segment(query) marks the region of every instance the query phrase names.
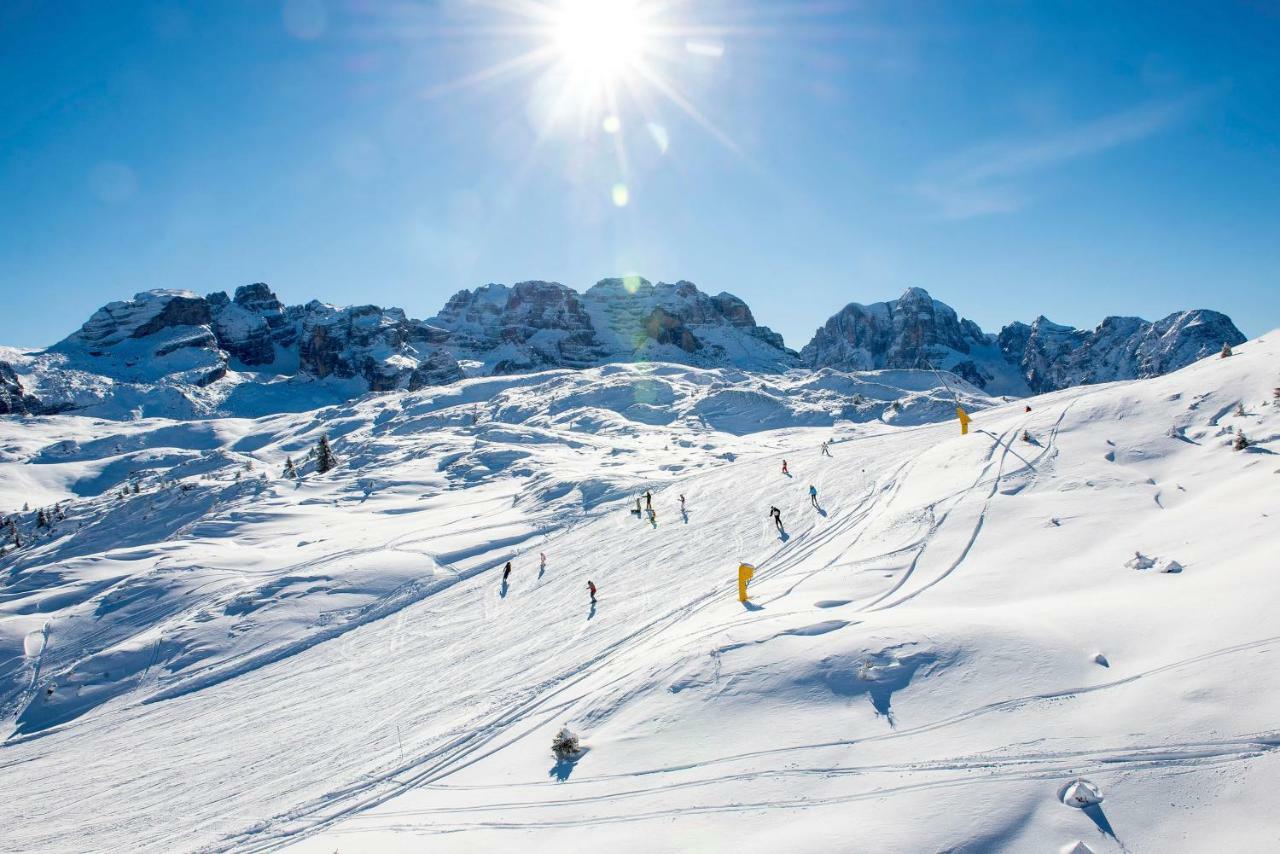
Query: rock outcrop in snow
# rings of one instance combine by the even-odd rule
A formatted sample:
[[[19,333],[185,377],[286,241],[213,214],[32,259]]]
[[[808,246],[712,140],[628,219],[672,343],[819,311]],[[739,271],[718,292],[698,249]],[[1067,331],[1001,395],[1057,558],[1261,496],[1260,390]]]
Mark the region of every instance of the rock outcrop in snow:
[[[1003,329],[997,339],[1001,351],[1010,362],[1016,364],[1030,389],[1038,393],[1084,384],[1151,377],[1165,374],[1220,351],[1223,344],[1238,345],[1246,339],[1228,317],[1220,313],[1203,309],[1175,313],[1159,321],[1151,322],[1132,317],[1108,317],[1093,330],[1080,330],[1056,324],[1041,316],[1031,324],[1013,323]]]
[[[800,354],[806,366],[856,370],[879,368],[944,368],[995,394],[1041,393],[1084,384],[1151,377],[1169,373],[1219,350],[1224,342],[1236,346],[1246,339],[1226,315],[1204,309],[1179,312],[1155,322],[1129,317],[1108,317],[1094,330],[1082,330],[1056,324],[1041,316],[1030,325],[1018,322],[1007,325],[998,335],[988,334],[922,289],[910,288],[896,301],[863,305],[853,302],[829,319]]]

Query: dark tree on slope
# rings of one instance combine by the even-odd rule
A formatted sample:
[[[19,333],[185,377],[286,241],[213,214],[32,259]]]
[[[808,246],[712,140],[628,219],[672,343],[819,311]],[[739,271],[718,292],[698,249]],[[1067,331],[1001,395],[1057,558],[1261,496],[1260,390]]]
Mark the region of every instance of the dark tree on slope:
[[[1227,341],[1225,343],[1224,341],[1220,356],[1223,358],[1229,357],[1233,355],[1232,349]]]
[[[317,472],[322,474],[327,472],[337,465],[337,460],[330,447],[327,436],[322,435],[315,449],[316,467]]]
[[[287,457],[283,473],[283,476],[289,478],[297,478],[298,474],[294,463],[290,457]]]
[[[37,514],[36,524],[38,528],[45,528],[49,526],[49,522],[48,517],[43,508],[41,508]]]
[[[553,737],[552,750],[553,754],[558,761],[566,761],[576,756],[581,750],[578,737],[565,726]]]
[[[1233,443],[1233,449],[1239,451],[1247,449],[1250,445],[1248,440],[1241,430],[1237,430],[1237,434]]]

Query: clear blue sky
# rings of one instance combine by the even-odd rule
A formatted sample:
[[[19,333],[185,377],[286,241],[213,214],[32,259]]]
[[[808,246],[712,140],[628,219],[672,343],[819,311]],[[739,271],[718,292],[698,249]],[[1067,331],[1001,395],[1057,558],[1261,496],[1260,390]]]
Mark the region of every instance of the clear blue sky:
[[[1280,326],[1280,4],[1272,2],[836,2],[769,0],[670,2],[640,14],[642,43],[615,21],[601,31],[650,76],[608,64],[564,30],[526,17],[542,0],[224,0],[215,2],[2,0],[0,9],[0,343],[47,346],[74,329],[99,305],[152,287],[185,287],[203,293],[266,280],[286,302],[380,303],[429,318],[453,292],[491,281],[557,280],[582,290],[601,277],[630,272],[737,294],[797,349],[844,303],[894,298],[907,286],[920,285],[987,329],[1042,313],[1059,322],[1092,327],[1107,313],[1158,317],[1183,307],[1226,310],[1249,336]],[[601,104],[583,72],[606,74],[620,93],[615,107]]]

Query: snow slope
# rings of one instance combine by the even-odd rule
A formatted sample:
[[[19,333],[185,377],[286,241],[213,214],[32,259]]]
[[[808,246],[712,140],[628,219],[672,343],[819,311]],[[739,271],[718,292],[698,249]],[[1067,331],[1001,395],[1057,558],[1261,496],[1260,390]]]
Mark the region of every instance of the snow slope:
[[[329,409],[257,419],[108,423],[66,416],[0,422],[0,503],[73,498],[63,519],[26,546],[0,560],[0,696],[14,728],[0,750],[5,848],[19,851],[202,850],[396,851],[573,850],[1039,851],[1272,850],[1280,839],[1267,807],[1280,780],[1275,555],[1280,436],[1279,332],[1161,378],[1062,391],[977,412],[971,435],[960,437],[935,389],[903,398],[915,374],[756,376],[658,365],[469,380],[427,393],[384,395]],[[344,465],[294,482],[277,475],[325,431]],[[553,763],[548,741],[566,723],[587,749],[575,764]],[[747,607],[735,599],[738,562],[757,566]],[[642,487],[654,488],[654,523],[627,512]],[[1104,799],[1080,810],[1064,804],[1091,787]],[[788,532],[779,537],[765,515],[779,506]],[[586,579],[600,586],[600,604],[588,607]],[[118,497],[118,487],[136,478],[141,494]],[[1234,427],[1255,444],[1232,451]],[[516,566],[509,586],[498,583],[506,559]]]

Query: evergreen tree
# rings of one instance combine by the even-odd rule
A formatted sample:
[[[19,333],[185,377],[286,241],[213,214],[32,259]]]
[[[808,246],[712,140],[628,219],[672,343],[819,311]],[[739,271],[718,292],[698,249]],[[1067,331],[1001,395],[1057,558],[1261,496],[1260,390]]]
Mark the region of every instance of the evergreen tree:
[[[29,512],[29,504],[25,502],[22,508],[23,512]]]
[[[289,478],[297,478],[298,474],[294,463],[290,457],[287,457],[284,469],[283,476]]]
[[[1246,413],[1242,402],[1237,404],[1237,408],[1235,413],[1236,417],[1245,417]]]
[[[1220,356],[1221,358],[1225,358],[1229,357],[1233,355],[1232,349],[1229,344],[1230,343],[1224,341]]]
[[[49,527],[49,521],[44,509],[42,508],[38,510],[36,524],[38,528],[45,528]]]
[[[1249,447],[1251,445],[1243,433],[1243,432],[1238,429],[1233,445],[1233,449],[1237,451],[1241,451]]]
[[[132,490],[133,494],[140,494],[140,482],[135,480],[132,486]]]
[[[315,449],[316,469],[318,473],[322,474],[327,472],[336,466],[338,461],[331,449],[326,435],[322,435]]]

